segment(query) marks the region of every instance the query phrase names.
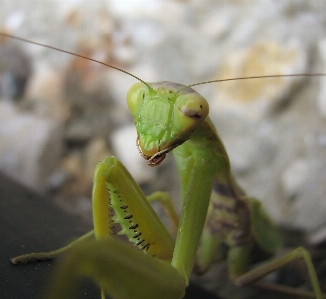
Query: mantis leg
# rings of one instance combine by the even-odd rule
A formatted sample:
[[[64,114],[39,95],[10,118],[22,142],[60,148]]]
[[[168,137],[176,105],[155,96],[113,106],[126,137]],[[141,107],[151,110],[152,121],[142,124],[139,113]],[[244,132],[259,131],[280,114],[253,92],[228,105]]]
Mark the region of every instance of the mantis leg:
[[[170,196],[168,192],[157,191],[147,196],[147,200],[151,203],[155,201],[159,201],[162,205],[166,213],[169,217],[171,221],[173,224],[175,231],[176,231],[179,224],[179,219],[176,211],[174,207]]]
[[[141,190],[125,167],[114,157],[108,157],[98,164],[95,170],[94,176],[93,193],[93,199],[92,203],[94,228],[96,239],[109,237],[111,233],[111,226],[115,223],[121,224],[122,230],[119,234],[126,234],[129,240],[145,252],[155,256],[164,260],[169,260],[172,258],[174,243],[172,238],[158,217]],[[114,211],[116,217],[111,217]]]
[[[204,230],[202,238],[202,245],[199,251],[199,258],[196,270],[200,273],[204,272],[208,268],[209,264],[219,259],[224,259],[224,251],[219,252],[220,245],[224,243],[228,245],[227,257],[229,270],[229,275],[236,285],[241,287],[246,285],[253,284],[259,287],[297,296],[303,296],[311,298],[322,298],[322,296],[316,273],[309,254],[304,248],[300,247],[281,257],[256,268],[252,270],[248,270],[250,265],[252,246],[254,241],[260,250],[268,255],[275,253],[279,245],[280,241],[275,226],[270,221],[262,207],[260,202],[253,198],[248,198],[247,203],[250,209],[251,225],[251,238],[246,242],[240,246],[235,243],[229,236],[223,241],[223,235],[215,233],[208,229]],[[313,292],[308,292],[275,284],[271,284],[257,281],[272,272],[273,272],[297,259],[302,259],[305,261],[313,290]]]
[[[181,183],[181,196],[183,205],[172,263],[175,267],[185,274],[185,276],[190,277],[195,260],[197,249],[204,225],[215,175],[221,168],[224,162],[224,157],[217,155],[211,151],[207,150],[207,140],[211,140],[215,137],[209,134],[210,127],[207,123],[201,130],[196,131],[193,137],[194,141],[189,140],[174,150],[173,153],[176,161]],[[195,142],[197,146],[192,146]]]
[[[170,263],[147,255],[126,243],[112,237],[108,237],[100,240],[91,240],[78,245],[68,253],[55,274],[54,279],[51,283],[51,287],[45,297],[49,299],[54,298],[75,298],[76,290],[78,286],[78,280],[82,277],[88,277],[99,283],[104,291],[116,299],[124,299],[128,298],[138,299],[151,298],[164,299],[168,298],[177,299],[184,297],[185,284],[185,280],[177,269],[173,268]]]
[[[93,215],[96,240],[89,240],[81,243],[70,251],[59,269],[54,282],[47,298],[71,298],[75,295],[79,278],[88,277],[96,281],[101,286],[102,298],[106,292],[114,298],[122,299],[133,298],[182,298],[187,282],[184,276],[175,268],[171,264],[174,243],[171,237],[157,216],[144,195],[129,173],[115,157],[108,157],[97,165],[94,175],[93,200]],[[119,223],[122,228],[121,233],[126,234],[130,241],[134,243],[134,247],[113,237],[110,228],[114,223]],[[114,210],[115,216],[111,215]]]
[[[12,258],[10,259],[13,264],[24,264],[37,261],[51,260],[52,259],[56,256],[60,254],[65,252],[78,244],[86,240],[94,238],[94,230],[93,230],[75,240],[67,245],[59,249],[48,252],[42,252],[26,254]]]
[[[240,286],[244,286],[255,282],[261,278],[294,261],[299,259],[303,259],[307,267],[312,287],[315,294],[316,298],[320,299],[323,298],[318,281],[318,279],[308,251],[302,247],[298,247],[289,253],[281,257],[269,262],[246,273],[240,276],[234,280],[236,285]]]

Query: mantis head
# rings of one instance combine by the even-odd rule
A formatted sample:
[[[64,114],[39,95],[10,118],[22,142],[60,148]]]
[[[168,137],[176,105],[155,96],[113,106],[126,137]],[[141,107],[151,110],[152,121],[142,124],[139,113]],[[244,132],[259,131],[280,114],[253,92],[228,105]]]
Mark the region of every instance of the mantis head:
[[[209,106],[206,100],[192,88],[179,84],[165,81],[156,83],[146,83],[140,82],[133,85],[129,90],[127,96],[127,103],[135,122],[137,133],[137,146],[140,153],[147,161],[148,165],[153,166],[157,166],[163,161],[167,153],[183,143],[197,130],[207,117],[209,110]]]

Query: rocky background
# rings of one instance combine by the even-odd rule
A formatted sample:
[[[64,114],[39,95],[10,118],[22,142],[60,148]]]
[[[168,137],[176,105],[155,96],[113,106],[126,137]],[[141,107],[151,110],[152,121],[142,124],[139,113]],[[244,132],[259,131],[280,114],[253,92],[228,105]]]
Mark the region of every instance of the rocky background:
[[[326,2],[301,0],[286,1],[82,1],[0,1],[0,31],[91,57],[123,69],[149,82],[168,80],[188,84],[208,80],[273,74],[326,73]],[[172,156],[157,169],[149,168],[137,152],[135,145],[135,130],[125,102],[127,90],[136,80],[128,75],[89,61],[43,47],[0,37],[0,170],[36,190],[51,194],[54,200],[68,211],[91,218],[91,199],[92,173],[97,162],[109,154],[118,156],[147,193],[160,189],[170,191],[179,209],[177,178]],[[326,78],[302,76],[265,79],[245,80],[208,84],[195,87],[210,103],[210,115],[226,145],[235,175],[247,193],[260,199],[275,222],[280,226],[304,232],[308,243],[315,245],[322,243],[326,236],[326,183]]]

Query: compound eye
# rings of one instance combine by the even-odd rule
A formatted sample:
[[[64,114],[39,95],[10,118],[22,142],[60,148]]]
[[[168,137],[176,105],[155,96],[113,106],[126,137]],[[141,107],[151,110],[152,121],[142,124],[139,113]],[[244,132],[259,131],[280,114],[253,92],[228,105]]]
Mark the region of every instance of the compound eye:
[[[130,111],[133,117],[133,118],[137,118],[143,105],[146,91],[148,90],[148,88],[144,83],[140,82],[137,83],[131,86],[127,94],[127,103]]]
[[[177,130],[186,134],[196,129],[201,125],[208,115],[209,111],[209,106],[206,100],[202,96],[195,92],[191,93],[185,94],[178,97],[176,103],[176,108],[174,112],[174,125]]]

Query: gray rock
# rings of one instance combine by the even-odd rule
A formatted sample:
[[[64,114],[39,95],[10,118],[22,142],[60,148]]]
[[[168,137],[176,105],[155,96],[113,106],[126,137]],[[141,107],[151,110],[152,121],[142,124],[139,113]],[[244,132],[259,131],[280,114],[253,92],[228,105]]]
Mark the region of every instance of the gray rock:
[[[320,86],[318,98],[318,105],[320,114],[324,117],[326,117],[326,82],[325,78],[321,77],[320,80]],[[325,73],[326,69],[326,38],[325,38],[319,41],[319,55],[321,63],[320,64],[320,71]]]
[[[58,166],[60,161],[63,147],[62,140],[62,133],[60,125],[48,119],[37,118],[30,114],[19,111],[16,107],[9,103],[0,101],[0,169],[6,174],[15,178],[22,183],[30,187],[43,192],[47,190],[48,184],[48,179]]]

